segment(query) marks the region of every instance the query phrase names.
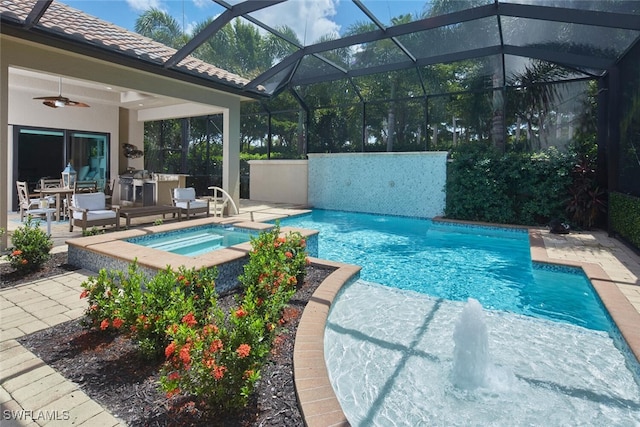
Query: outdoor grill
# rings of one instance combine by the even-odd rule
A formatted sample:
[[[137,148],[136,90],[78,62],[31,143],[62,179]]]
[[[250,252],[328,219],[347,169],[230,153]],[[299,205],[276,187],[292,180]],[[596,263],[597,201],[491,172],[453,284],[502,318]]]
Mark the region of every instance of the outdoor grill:
[[[151,206],[156,204],[156,193],[155,189],[156,183],[151,177],[147,170],[130,170],[119,176],[120,194],[120,201],[123,205],[146,206]]]

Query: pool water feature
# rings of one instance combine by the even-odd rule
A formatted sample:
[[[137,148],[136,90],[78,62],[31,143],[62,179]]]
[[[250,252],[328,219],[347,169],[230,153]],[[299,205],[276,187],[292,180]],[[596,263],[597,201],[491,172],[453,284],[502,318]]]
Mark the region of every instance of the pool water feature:
[[[466,426],[473,425],[512,426],[535,425],[554,426],[582,425],[597,426],[637,426],[640,419],[640,388],[624,356],[609,333],[565,323],[502,311],[482,309],[488,337],[484,365],[485,372],[474,388],[456,385],[455,368],[455,331],[466,303],[436,298],[423,294],[359,280],[344,287],[332,305],[325,331],[325,358],[333,389],[351,426]]]
[[[527,232],[437,224],[432,221],[328,211],[315,211],[310,215],[284,220],[280,224],[320,230],[318,257],[362,265],[361,279],[344,287],[332,304],[325,332],[325,359],[333,388],[351,425],[635,425],[640,418],[640,392],[637,363],[625,347],[585,276],[577,269],[532,264]],[[470,387],[456,381],[455,352],[456,324],[469,298],[478,299],[486,325],[487,340],[484,358],[484,374]]]
[[[252,233],[231,227],[214,226],[216,227],[200,227],[178,231],[174,231],[156,234],[148,236],[136,237],[128,239],[129,242],[164,251],[187,256],[195,256],[221,248],[223,248],[250,241]]]

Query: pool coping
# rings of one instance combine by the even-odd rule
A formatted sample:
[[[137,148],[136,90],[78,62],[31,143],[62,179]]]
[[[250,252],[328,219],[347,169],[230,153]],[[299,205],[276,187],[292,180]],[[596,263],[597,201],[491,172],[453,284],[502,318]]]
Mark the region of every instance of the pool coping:
[[[198,269],[241,260],[246,257],[251,250],[251,242],[245,242],[192,257],[168,252],[128,242],[127,239],[144,236],[155,233],[169,232],[194,227],[211,225],[230,226],[258,231],[274,228],[274,224],[233,219],[233,217],[205,217],[184,221],[136,228],[83,237],[73,238],[66,241],[70,252],[76,249],[109,257],[128,264],[135,260],[140,268],[155,271],[163,271],[169,266],[175,267],[183,266],[189,269],[194,268]],[[293,227],[280,227],[281,235],[296,231],[307,237],[318,234],[317,230],[310,230]]]
[[[303,312],[295,338],[293,364],[295,389],[299,405],[305,425],[309,427],[350,426],[331,384],[324,356],[324,333],[328,316],[332,303],[342,287],[358,277],[362,267],[313,258],[312,263],[335,266],[339,268],[325,279],[312,296]],[[589,279],[592,285],[633,354],[640,364],[640,314],[618,288],[601,266],[592,263],[550,259],[542,235],[542,229],[519,226],[434,218],[433,222],[450,223],[497,228],[518,229],[528,233],[532,262],[580,268]]]

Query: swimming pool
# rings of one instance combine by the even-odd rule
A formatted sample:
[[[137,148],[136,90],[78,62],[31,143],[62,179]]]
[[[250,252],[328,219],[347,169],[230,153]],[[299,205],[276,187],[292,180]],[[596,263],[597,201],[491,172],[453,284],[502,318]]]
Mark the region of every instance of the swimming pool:
[[[283,220],[281,224],[320,230],[319,257],[362,265],[361,279],[344,287],[332,304],[325,332],[325,359],[333,388],[351,425],[636,425],[640,415],[640,390],[637,377],[637,362],[617,346],[616,330],[601,307],[587,279],[578,270],[547,268],[532,265],[527,234],[519,231],[435,224],[430,221],[326,211],[315,211],[310,215]],[[454,334],[466,301],[470,296],[483,302],[488,337],[489,362],[482,387],[469,390],[454,386]]]
[[[531,263],[528,233],[523,229],[504,229],[436,223],[429,220],[321,210],[315,210],[310,214],[281,220],[281,225],[320,230],[318,257],[362,266],[361,277],[365,280],[401,289],[414,291],[454,301],[464,301],[468,298],[475,298],[486,308],[506,311],[567,322],[597,330],[610,330],[611,324],[588,280],[580,269]]]

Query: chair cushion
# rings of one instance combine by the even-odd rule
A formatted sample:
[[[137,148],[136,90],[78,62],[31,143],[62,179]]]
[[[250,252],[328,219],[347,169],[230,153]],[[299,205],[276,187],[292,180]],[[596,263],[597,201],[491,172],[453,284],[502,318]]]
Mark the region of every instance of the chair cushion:
[[[87,212],[87,221],[99,220],[112,218],[116,218],[116,212],[112,210],[101,209],[99,210],[92,210]],[[75,219],[82,220],[83,216],[83,212],[73,211],[73,218]]]
[[[194,200],[189,202],[189,209],[204,208],[208,207],[207,206],[207,202],[198,200]],[[175,206],[185,209],[187,209],[187,202],[176,202]]]
[[[175,199],[186,200],[195,200],[196,198],[195,188],[191,187],[187,188],[175,188],[174,191],[174,197]]]
[[[86,178],[90,170],[90,167],[87,165],[83,166],[79,169],[77,180],[80,181],[86,180]]]
[[[105,202],[105,194],[102,192],[93,193],[75,194],[72,197],[72,205],[77,208],[86,209],[91,211],[96,210],[104,210],[106,205]]]

